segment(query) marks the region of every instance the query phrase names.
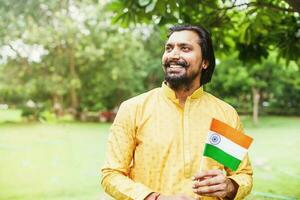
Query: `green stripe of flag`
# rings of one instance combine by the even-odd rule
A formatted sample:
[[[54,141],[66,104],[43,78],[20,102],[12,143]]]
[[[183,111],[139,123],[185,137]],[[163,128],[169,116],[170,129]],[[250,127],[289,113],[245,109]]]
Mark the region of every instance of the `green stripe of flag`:
[[[237,169],[241,161],[227,153],[213,145],[206,143],[204,151],[204,156],[210,157],[221,163],[225,166],[233,170],[234,171]]]

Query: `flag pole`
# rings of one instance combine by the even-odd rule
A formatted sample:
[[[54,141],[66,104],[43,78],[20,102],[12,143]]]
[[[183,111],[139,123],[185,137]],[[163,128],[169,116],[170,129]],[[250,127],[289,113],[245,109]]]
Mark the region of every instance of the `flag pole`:
[[[202,172],[203,171],[204,159],[205,159],[203,155],[202,156],[200,160],[200,167],[199,172]]]
[[[200,165],[199,172],[202,172],[204,169],[205,158],[204,154],[205,146],[205,141],[203,144],[203,149],[202,147],[203,151],[202,149],[202,155],[200,161]]]

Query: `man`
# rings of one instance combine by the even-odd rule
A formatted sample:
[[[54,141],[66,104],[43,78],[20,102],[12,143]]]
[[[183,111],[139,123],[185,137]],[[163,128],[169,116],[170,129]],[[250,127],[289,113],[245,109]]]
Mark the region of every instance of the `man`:
[[[250,192],[252,185],[252,169],[247,155],[237,170],[234,172],[215,161],[209,158],[202,157],[204,145],[212,118],[220,120],[237,129],[242,130],[239,118],[235,110],[229,105],[204,91],[202,86],[210,81],[215,67],[215,59],[211,39],[207,31],[201,27],[182,25],[171,28],[162,59],[165,80],[160,88],[155,89],[126,101],[122,103],[110,131],[106,161],[102,170],[102,185],[107,194],[116,199],[125,200],[130,199],[145,200],[182,200],[205,199],[242,199]],[[204,161],[200,172],[200,158]]]

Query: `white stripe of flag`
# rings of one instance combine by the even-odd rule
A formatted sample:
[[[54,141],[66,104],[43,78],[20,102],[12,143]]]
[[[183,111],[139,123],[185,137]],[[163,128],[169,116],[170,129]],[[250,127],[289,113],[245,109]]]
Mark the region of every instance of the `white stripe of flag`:
[[[206,143],[213,145],[218,148],[240,160],[242,160],[247,152],[247,149],[235,143],[223,136],[213,131],[209,130]],[[220,138],[220,142],[217,144],[213,144],[210,140],[210,138],[214,135],[218,135]]]

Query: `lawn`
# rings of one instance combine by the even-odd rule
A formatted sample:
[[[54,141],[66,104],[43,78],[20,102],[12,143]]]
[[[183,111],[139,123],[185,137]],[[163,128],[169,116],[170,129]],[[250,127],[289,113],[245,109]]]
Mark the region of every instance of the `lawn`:
[[[300,118],[284,117],[262,117],[258,127],[254,127],[250,122],[249,118],[243,119],[246,131],[250,135],[254,136],[254,142],[249,153],[254,167],[254,188],[251,197],[261,198],[262,196],[269,197],[269,199],[300,199],[300,159],[299,155],[300,151]]]
[[[22,112],[21,110],[13,109],[1,110],[0,108],[0,123],[9,122],[21,122],[22,120],[21,116]]]
[[[104,157],[104,146],[107,135],[109,124],[77,123],[70,123],[68,124],[10,124],[0,125],[0,199],[5,200],[100,200],[102,193],[100,189],[99,174],[99,170]]]
[[[38,123],[26,124],[0,124],[0,200],[101,200],[103,194],[100,188],[99,177],[99,169],[103,162],[105,145],[109,124],[85,123],[43,124]],[[259,126],[255,127],[252,125],[249,118],[245,117],[243,119],[247,133],[253,136],[255,140],[250,152],[254,169],[254,186],[252,194],[247,199],[300,199],[300,158],[298,155],[300,148],[300,118],[276,117],[262,117]]]

